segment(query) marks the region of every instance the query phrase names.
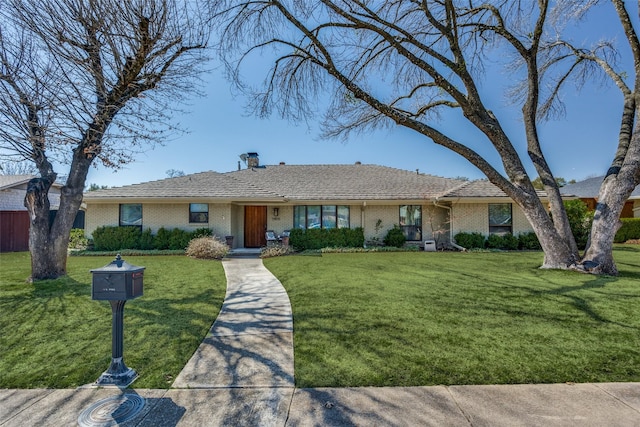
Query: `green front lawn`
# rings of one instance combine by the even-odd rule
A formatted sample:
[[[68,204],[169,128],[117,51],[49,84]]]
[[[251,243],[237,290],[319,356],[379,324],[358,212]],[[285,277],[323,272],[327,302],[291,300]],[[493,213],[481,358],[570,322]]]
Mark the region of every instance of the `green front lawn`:
[[[403,386],[420,385],[640,381],[640,246],[618,246],[614,254],[621,273],[619,277],[597,277],[570,272],[540,270],[541,253],[423,253],[325,254],[321,256],[298,256],[267,259],[264,264],[282,281],[291,299],[294,317],[295,369],[297,385],[301,387],[340,386]]]
[[[294,316],[296,378],[297,386],[406,386],[411,385],[615,381],[640,381],[640,246],[618,246],[615,255],[621,273],[619,277],[597,277],[568,272],[540,270],[541,253],[372,253],[282,257],[265,260],[265,264],[283,283],[291,298]],[[70,257],[68,278],[33,285],[23,282],[29,273],[29,254],[0,254],[0,388],[71,387],[94,382],[109,365],[111,354],[111,312],[108,302],[90,300],[90,269],[105,266],[113,257]],[[128,263],[145,266],[145,296],[127,303],[125,310],[125,362],[140,373],[135,388],[168,388],[206,334],[222,305],[226,283],[220,262],[195,260],[182,256],[126,257]]]
[[[0,388],[74,387],[94,382],[109,366],[111,359],[111,309],[108,301],[91,301],[91,269],[102,267],[112,261],[114,257],[71,257],[68,261],[68,278],[33,284],[24,283],[29,274],[30,260],[28,253],[7,253],[0,256]],[[136,388],[168,388],[206,335],[222,304],[227,286],[221,262],[196,260],[183,256],[151,256],[143,257],[125,256],[125,260],[131,264],[147,267],[144,274],[144,296],[126,303],[124,313],[124,359],[126,364],[137,371],[141,377],[134,383]]]

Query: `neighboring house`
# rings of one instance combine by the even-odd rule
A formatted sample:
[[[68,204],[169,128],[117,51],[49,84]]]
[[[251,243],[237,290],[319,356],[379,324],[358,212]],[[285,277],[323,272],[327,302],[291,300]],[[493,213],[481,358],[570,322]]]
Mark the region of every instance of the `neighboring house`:
[[[0,252],[24,251],[28,250],[29,229],[30,223],[27,210],[24,203],[28,182],[36,176],[33,175],[0,175]],[[50,217],[51,221],[55,217],[59,205],[61,184],[54,183],[49,192],[50,210]],[[84,228],[84,212],[80,211],[76,219],[74,226],[76,228]]]
[[[601,184],[605,176],[592,177],[576,183],[566,185],[560,189],[562,196],[578,198],[586,203],[590,210],[594,210],[596,206]],[[640,187],[636,187],[625,204],[621,213],[621,218],[627,218],[640,217]]]
[[[138,226],[156,233],[160,227],[193,230],[204,227],[209,228],[219,237],[234,236],[233,247],[260,247],[266,245],[265,230],[274,230],[276,234],[295,228],[363,227],[366,241],[381,242],[389,229],[396,225],[401,227],[408,241],[420,243],[426,240],[436,240],[439,247],[447,246],[455,234],[461,231],[489,234],[510,232],[516,234],[532,231],[520,209],[503,193],[487,181],[465,181],[438,177],[376,165],[288,165],[284,164],[260,166],[256,153],[249,153],[248,168],[227,173],[207,172],[85,193],[86,213],[86,235],[90,238],[93,231],[100,226]]]
[[[0,252],[24,251],[28,250],[29,228],[30,221],[28,215],[24,202],[28,182],[35,177],[32,175],[0,175]],[[50,190],[50,202],[53,206],[57,207],[59,203],[59,185]]]

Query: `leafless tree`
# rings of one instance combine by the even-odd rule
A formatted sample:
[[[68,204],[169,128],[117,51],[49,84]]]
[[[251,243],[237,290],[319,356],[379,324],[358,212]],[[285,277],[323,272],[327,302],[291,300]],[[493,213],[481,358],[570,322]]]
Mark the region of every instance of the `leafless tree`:
[[[97,160],[106,166],[116,168],[135,160],[136,154],[150,144],[162,142],[174,129],[168,113],[177,109],[184,97],[197,91],[198,76],[204,62],[209,30],[196,1],[183,0],[8,0],[0,6],[0,156],[18,156],[35,164],[40,176],[29,184],[25,201],[31,219],[30,238],[33,280],[58,277],[66,273],[66,253],[70,230],[82,200],[88,168]],[[57,175],[54,165],[59,163],[68,165],[67,177],[62,188],[59,209],[53,223],[49,224],[48,192]]]
[[[38,172],[34,164],[30,162],[22,161],[6,161],[0,164],[0,175],[34,175]]]
[[[561,2],[559,7],[555,10],[555,19],[579,19],[589,12],[594,13],[593,9],[603,3],[614,8],[621,24],[621,37],[623,45],[630,49],[631,69],[626,68],[621,61],[621,47],[617,45],[615,40],[599,40],[595,45],[586,47],[575,45],[567,40],[557,40],[547,45],[542,57],[541,73],[553,72],[554,77],[547,97],[541,105],[541,113],[550,115],[562,108],[558,95],[561,89],[570,82],[582,85],[586,80],[601,77],[608,79],[620,90],[623,108],[616,152],[600,188],[589,240],[583,259],[588,260],[595,271],[611,274],[618,274],[612,252],[614,237],[621,224],[620,215],[625,203],[636,186],[640,185],[640,44],[636,27],[640,19],[633,19],[629,12],[630,4],[621,0],[613,0],[605,1],[591,0],[583,2]],[[548,183],[543,177],[542,181],[548,188]]]
[[[185,176],[185,175],[184,171],[180,170],[172,169],[170,169],[165,172],[167,177],[170,178]]]
[[[541,85],[561,72],[555,67],[552,56],[560,21],[551,22],[552,4],[547,0],[525,2],[508,0],[478,1],[435,0],[431,1],[391,0],[376,2],[354,0],[256,1],[214,1],[221,22],[220,51],[233,80],[251,95],[253,109],[261,116],[275,112],[297,119],[313,118],[320,95],[334,94],[323,122],[325,137],[339,137],[380,127],[399,125],[413,130],[466,158],[520,206],[539,239],[544,252],[543,268],[580,268],[580,255],[571,232],[558,186],[543,152],[538,132],[538,124],[551,107],[559,106],[556,94],[541,98]],[[525,76],[515,101],[520,105],[529,160],[520,156],[498,117],[488,108],[490,104],[478,86],[489,63],[503,63],[506,55],[519,67],[516,76]],[[437,120],[440,115],[458,113],[484,135],[484,144],[492,147],[502,160],[502,168],[497,168],[465,141],[457,140],[445,122]],[[254,90],[241,79],[243,62],[259,51],[277,56],[262,86]],[[532,164],[545,185],[553,220],[536,193],[524,163]],[[610,250],[606,258],[598,258],[599,266],[594,272],[616,273]],[[624,9],[624,2],[612,1],[617,9]],[[626,31],[632,40],[636,35]],[[554,2],[556,8],[564,2]]]

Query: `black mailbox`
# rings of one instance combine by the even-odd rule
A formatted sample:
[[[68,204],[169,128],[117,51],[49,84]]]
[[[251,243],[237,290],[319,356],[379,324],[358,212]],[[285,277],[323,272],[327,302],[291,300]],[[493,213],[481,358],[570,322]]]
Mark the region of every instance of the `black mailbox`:
[[[93,276],[92,281],[92,300],[127,300],[136,298],[143,295],[143,273],[146,267],[140,267],[132,265],[122,260],[119,253],[113,262],[101,268],[90,270]]]

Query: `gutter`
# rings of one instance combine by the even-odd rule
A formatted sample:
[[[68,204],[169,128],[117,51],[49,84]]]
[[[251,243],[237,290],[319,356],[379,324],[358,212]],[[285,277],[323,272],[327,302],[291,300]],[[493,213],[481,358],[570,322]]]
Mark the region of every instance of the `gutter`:
[[[438,199],[436,198],[433,202],[433,206],[445,209],[449,211],[450,224],[449,243],[452,247],[461,251],[466,251],[467,249],[459,245],[453,241],[452,231],[453,229],[453,223],[452,208],[449,206],[442,205],[438,204]]]

